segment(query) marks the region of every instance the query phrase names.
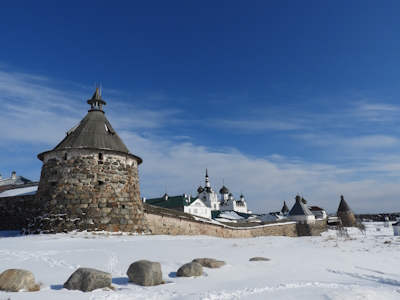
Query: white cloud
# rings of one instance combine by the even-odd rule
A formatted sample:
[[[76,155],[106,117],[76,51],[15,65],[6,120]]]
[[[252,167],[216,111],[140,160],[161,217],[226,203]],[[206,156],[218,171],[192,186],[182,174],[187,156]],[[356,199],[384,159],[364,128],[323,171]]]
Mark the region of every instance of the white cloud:
[[[182,112],[176,109],[149,109],[115,101],[112,98],[105,109],[107,117],[132,153],[143,158],[144,162],[139,168],[142,196],[156,197],[164,193],[164,187],[168,187],[169,194],[191,193],[195,195],[199,182],[204,185],[205,165],[208,165],[211,183],[216,192],[221,188],[223,178],[227,187],[238,197],[242,189],[250,208],[257,212],[268,212],[280,209],[284,200],[291,206],[297,193],[302,193],[310,204],[322,206],[331,212],[335,211],[339,203],[340,195],[343,194],[355,212],[392,211],[397,208],[398,186],[400,175],[400,162],[397,150],[389,155],[376,153],[370,158],[365,158],[368,153],[359,149],[375,150],[391,148],[397,149],[399,142],[397,138],[386,134],[373,134],[351,138],[347,136],[324,135],[314,131],[303,131],[298,136],[302,141],[318,146],[335,146],[351,149],[360,156],[360,160],[352,160],[348,165],[329,163],[312,163],[302,159],[286,157],[279,153],[262,158],[243,153],[235,148],[209,148],[196,144],[181,134],[162,135],[152,130],[166,130],[169,124],[181,124],[180,116]],[[82,119],[88,108],[85,99],[92,94],[91,88],[77,88],[67,92],[62,89],[51,87],[56,85],[52,80],[42,77],[19,73],[9,73],[0,71],[0,118],[2,149],[2,161],[8,160],[7,155],[14,155],[24,145],[24,160],[30,148],[31,159],[37,163],[38,142],[43,151],[51,149],[61,141],[66,131]],[[223,118],[221,125],[231,128],[243,128],[247,130],[261,129],[277,131],[286,130],[305,130],[313,127],[314,118],[302,116],[302,121],[292,122],[290,116],[283,118],[277,117],[263,120],[246,120],[232,121]],[[376,107],[370,106],[365,109],[396,112],[395,108],[383,106]],[[5,151],[4,145],[14,149]],[[119,95],[119,91],[113,91],[113,95]],[[158,101],[163,94],[154,97]]]

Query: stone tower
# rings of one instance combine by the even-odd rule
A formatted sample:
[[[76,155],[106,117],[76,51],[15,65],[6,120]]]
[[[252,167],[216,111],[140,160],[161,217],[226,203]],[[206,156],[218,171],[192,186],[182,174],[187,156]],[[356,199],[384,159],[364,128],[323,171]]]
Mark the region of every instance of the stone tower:
[[[105,116],[103,106],[107,104],[101,98],[98,87],[92,98],[87,101],[91,108],[81,122],[67,132],[66,137],[52,150],[41,153],[37,156],[43,163],[40,181],[35,201],[40,207],[39,211],[31,221],[27,233],[39,232],[50,233],[66,232],[74,230],[82,230],[138,232],[148,232],[148,226],[143,211],[140,192],[138,170],[138,165],[142,163],[142,159],[130,153]]]
[[[346,227],[355,227],[356,225],[356,220],[353,212],[345,200],[342,194],[341,196],[341,200],[337,211],[337,215],[341,221],[343,226]]]

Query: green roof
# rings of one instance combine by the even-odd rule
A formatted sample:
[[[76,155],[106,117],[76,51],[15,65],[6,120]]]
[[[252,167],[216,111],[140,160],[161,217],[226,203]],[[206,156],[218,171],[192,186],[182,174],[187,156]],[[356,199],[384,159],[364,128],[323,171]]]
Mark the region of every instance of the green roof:
[[[222,211],[212,210],[211,213],[212,219],[218,218],[220,216],[221,212]]]
[[[146,199],[146,204],[165,208],[178,207],[183,206],[187,206],[194,202],[197,198],[192,198],[189,204],[187,201],[186,202],[187,198],[186,198],[182,195],[178,196],[168,196],[168,200],[164,200],[164,197],[160,198],[158,198]]]

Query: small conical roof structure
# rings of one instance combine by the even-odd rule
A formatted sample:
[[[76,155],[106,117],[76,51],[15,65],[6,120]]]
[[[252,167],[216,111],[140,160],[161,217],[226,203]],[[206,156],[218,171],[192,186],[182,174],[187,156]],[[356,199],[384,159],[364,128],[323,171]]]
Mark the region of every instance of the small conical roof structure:
[[[341,196],[341,200],[337,211],[340,212],[349,212],[353,211],[351,209],[345,200],[342,194]]]
[[[285,213],[289,211],[289,208],[287,206],[285,200],[282,208],[281,211],[283,213]]]
[[[87,149],[96,149],[116,151],[132,155],[105,116],[105,114],[102,108],[106,103],[101,97],[98,87],[92,98],[86,102],[91,105],[91,108],[81,122],[68,131],[66,137],[52,150],[63,150],[78,149],[82,148]],[[38,158],[43,161],[45,153],[49,152],[49,151],[38,154]],[[142,163],[142,159],[136,156],[138,164]]]
[[[302,201],[303,198],[298,195],[295,197],[296,201],[289,213],[289,216],[300,215],[313,215],[311,211],[308,208]]]

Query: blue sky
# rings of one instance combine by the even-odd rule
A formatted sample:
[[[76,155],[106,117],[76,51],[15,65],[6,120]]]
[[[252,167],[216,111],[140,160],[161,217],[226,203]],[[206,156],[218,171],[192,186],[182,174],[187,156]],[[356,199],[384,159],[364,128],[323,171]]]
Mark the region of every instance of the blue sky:
[[[14,171],[33,180],[39,180],[41,163],[36,157],[38,153],[54,148],[63,138],[66,132],[84,117],[88,109],[86,101],[93,94],[96,82],[101,82],[106,116],[132,152],[145,160],[139,169],[142,196],[149,198],[163,194],[166,186],[170,195],[195,192],[200,182],[204,185],[205,165],[208,165],[211,184],[216,191],[222,188],[222,179],[237,199],[242,189],[250,209],[256,212],[278,211],[285,200],[291,207],[298,192],[312,204],[324,207],[329,212],[336,211],[342,193],[355,213],[370,212],[399,211],[400,179],[400,106],[399,102],[400,48],[400,1],[354,1],[68,1],[8,1],[1,4],[0,15],[0,142],[0,174],[7,178]]]

